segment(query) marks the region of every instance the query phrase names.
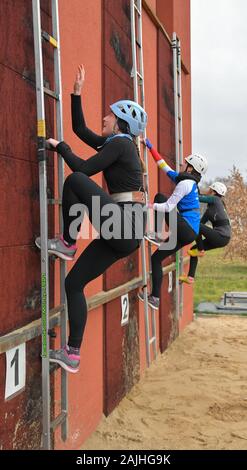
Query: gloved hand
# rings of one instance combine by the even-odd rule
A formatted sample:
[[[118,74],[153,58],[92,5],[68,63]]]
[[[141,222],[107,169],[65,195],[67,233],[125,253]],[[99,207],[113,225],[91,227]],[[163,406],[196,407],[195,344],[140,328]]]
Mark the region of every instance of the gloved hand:
[[[145,139],[145,143],[147,147],[147,148],[151,150],[153,146],[152,145],[148,138]]]

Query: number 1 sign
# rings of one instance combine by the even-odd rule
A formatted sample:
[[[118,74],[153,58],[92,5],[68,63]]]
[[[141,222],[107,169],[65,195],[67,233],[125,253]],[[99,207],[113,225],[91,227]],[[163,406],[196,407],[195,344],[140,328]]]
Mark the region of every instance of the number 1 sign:
[[[9,399],[13,395],[21,390],[25,387],[26,373],[26,344],[24,343],[6,352],[6,375],[5,396],[5,400]]]

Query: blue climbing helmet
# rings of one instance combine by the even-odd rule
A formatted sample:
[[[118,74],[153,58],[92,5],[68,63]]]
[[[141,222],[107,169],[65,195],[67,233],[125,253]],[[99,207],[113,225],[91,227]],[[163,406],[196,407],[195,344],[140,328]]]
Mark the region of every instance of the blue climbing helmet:
[[[129,126],[130,132],[133,136],[138,136],[143,133],[147,125],[147,114],[143,108],[137,103],[133,101],[129,100],[121,100],[114,103],[110,106],[111,111],[119,118],[127,122]]]

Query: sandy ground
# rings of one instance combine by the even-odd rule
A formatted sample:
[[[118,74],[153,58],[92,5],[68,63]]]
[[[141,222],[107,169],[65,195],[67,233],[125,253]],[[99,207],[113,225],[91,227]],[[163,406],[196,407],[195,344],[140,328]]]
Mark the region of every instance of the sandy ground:
[[[158,357],[157,361],[146,371],[142,379],[122,401],[118,407],[108,418],[103,418],[98,428],[84,444],[82,449],[118,449],[147,449],[247,449],[247,317],[233,317],[207,318],[203,317],[195,320],[171,346],[168,351]]]

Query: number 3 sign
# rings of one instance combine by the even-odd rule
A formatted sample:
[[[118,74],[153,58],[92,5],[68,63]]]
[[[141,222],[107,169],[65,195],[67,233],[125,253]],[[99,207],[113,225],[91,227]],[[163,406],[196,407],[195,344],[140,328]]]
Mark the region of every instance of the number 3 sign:
[[[21,390],[25,387],[26,373],[26,343],[18,346],[6,352],[6,375],[5,396],[5,400],[10,398],[11,396],[15,394]]]

